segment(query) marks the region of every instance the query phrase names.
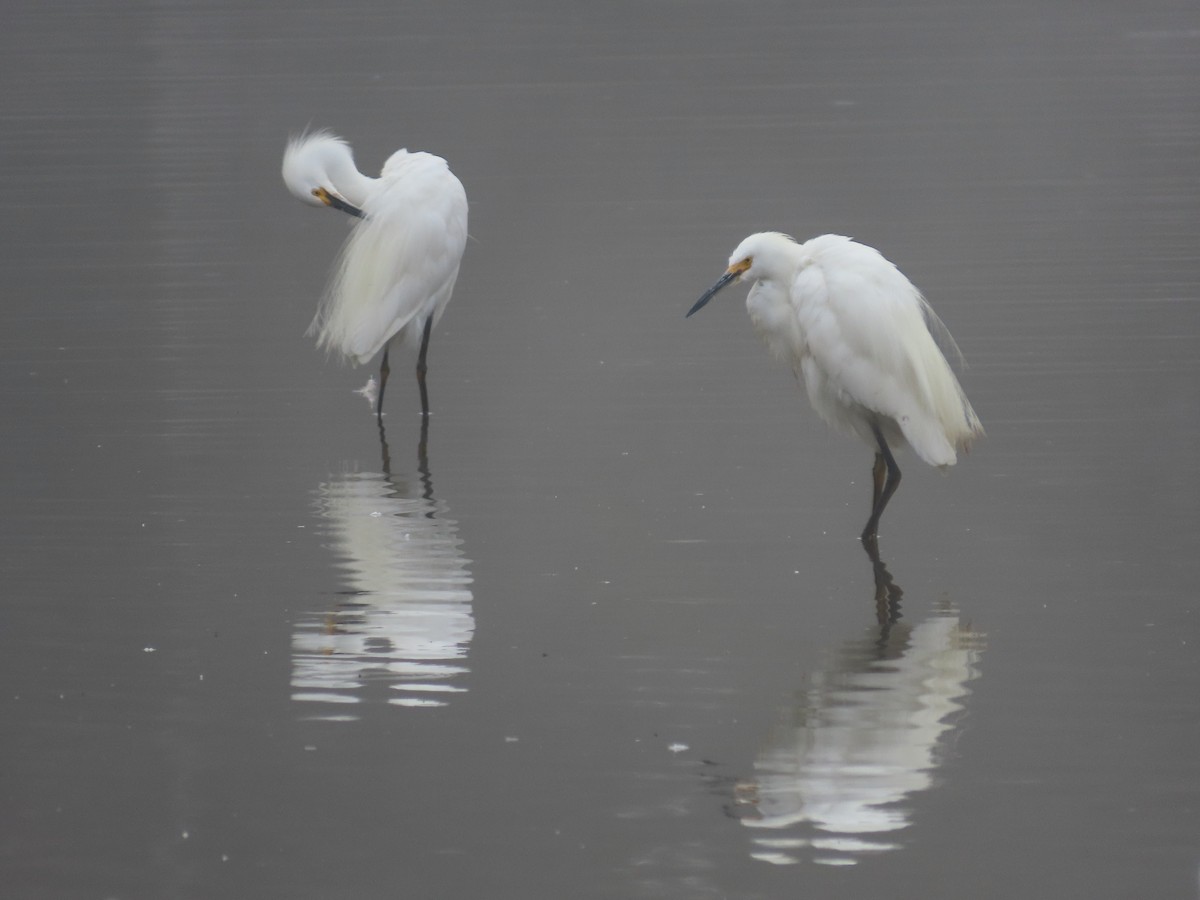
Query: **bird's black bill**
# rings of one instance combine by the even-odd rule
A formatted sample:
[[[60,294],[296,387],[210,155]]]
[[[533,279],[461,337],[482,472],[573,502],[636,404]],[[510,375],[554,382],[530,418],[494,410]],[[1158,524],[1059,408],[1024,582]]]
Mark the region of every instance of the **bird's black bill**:
[[[357,218],[365,218],[363,211],[359,208],[349,203],[323,187],[319,187],[312,190],[313,195],[328,207],[338,210]]]
[[[328,194],[325,202],[332,208],[337,209],[352,216],[359,218],[365,218],[363,211],[359,208],[331,194]]]
[[[737,272],[728,271],[709,289],[701,296],[687,313],[684,318],[689,317],[708,303],[711,298],[727,285],[738,277],[739,273]]]

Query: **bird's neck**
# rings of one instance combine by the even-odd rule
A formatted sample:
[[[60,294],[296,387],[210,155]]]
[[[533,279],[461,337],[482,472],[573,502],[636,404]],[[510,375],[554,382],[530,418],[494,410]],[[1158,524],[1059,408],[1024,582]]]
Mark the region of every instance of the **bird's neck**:
[[[328,170],[328,174],[334,189],[346,200],[352,205],[361,208],[369,197],[376,179],[362,174],[356,167],[350,158],[339,158],[332,161]]]

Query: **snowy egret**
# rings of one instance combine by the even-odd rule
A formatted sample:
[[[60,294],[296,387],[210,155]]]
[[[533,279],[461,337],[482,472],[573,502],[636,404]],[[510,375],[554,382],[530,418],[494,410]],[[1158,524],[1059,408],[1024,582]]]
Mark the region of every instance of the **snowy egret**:
[[[928,464],[942,468],[954,465],[959,451],[984,431],[934,336],[956,356],[960,356],[951,335],[912,283],[876,250],[839,235],[823,235],[801,244],[780,233],[758,233],[748,237],[734,250],[725,273],[692,307],[687,317],[698,311],[720,290],[737,279],[754,281],[745,303],[754,326],[773,354],[789,362],[818,414],[832,427],[860,437],[875,449],[872,510],[861,537],[864,543],[875,540],[880,517],[902,478],[891,449],[909,445]]]
[[[387,159],[378,178],[367,177],[356,168],[349,144],[328,131],[315,131],[289,140],[281,170],[287,188],[305,203],[338,209],[360,219],[347,241],[309,333],[316,334],[319,346],[364,365],[383,349],[376,407],[380,419],[389,371],[388,350],[394,337],[418,351],[416,371],[423,416],[429,412],[426,384],[427,354],[430,336],[452,295],[467,237],[468,204],[463,186],[442,158],[423,152],[397,151]]]

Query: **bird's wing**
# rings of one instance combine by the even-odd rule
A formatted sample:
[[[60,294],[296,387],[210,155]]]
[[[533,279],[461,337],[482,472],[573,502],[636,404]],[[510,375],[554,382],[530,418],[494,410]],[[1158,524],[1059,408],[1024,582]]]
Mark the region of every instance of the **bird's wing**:
[[[871,248],[853,243],[836,262],[805,267],[798,273],[793,294],[807,339],[807,351],[841,404],[853,404],[895,420],[918,454],[932,465],[949,465],[955,461],[955,448],[967,441],[979,423],[925,322],[926,304],[915,287],[894,266]]]
[[[467,205],[463,187],[444,165],[439,168],[425,168],[380,178],[378,190],[363,204],[365,218],[357,225],[344,247],[335,275],[314,325],[321,345],[362,362],[367,361],[416,317],[439,316],[450,296],[466,243]]]

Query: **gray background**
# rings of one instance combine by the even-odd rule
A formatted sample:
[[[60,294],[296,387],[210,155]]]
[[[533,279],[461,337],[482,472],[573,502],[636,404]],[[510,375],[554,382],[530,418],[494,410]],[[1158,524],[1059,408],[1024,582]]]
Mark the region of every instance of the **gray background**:
[[[1080,3],[351,2],[331,5],[7,3],[0,38],[0,261],[1,576],[0,868],[7,896],[26,898],[773,897],[1196,897],[1200,850],[1197,396],[1200,13],[1192,2]],[[989,435],[945,478],[905,455],[905,481],[882,523],[881,556],[903,593],[900,623],[880,628],[872,567],[856,538],[867,513],[870,450],[823,427],[785,369],[766,358],[733,287],[693,320],[682,317],[744,235],[762,229],[852,235],[881,249],[925,291],[968,357],[964,382]],[[387,420],[390,480],[358,372],[325,361],[304,334],[347,224],[288,197],[277,173],[286,136],[310,123],[345,134],[368,173],[400,145],[445,155],[469,190],[472,234],[455,296],[431,346],[429,455],[421,467],[411,360],[395,359]],[[810,827],[752,825],[770,749],[822,738],[829,721],[887,709],[898,689],[933,714],[892,809],[904,826],[881,836],[892,849],[829,851]],[[458,635],[436,673],[389,629],[410,609],[410,586],[457,588],[406,639]],[[958,674],[943,688],[914,675],[918,632],[949,622],[962,640],[937,656]],[[409,663],[436,682],[435,706],[395,705],[413,686]],[[348,667],[310,694],[297,674],[327,659]],[[364,518],[386,527],[366,547],[355,536]],[[770,837],[788,845],[778,865],[759,858]]]

